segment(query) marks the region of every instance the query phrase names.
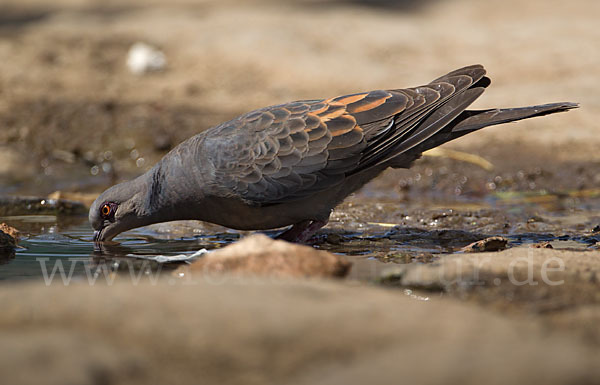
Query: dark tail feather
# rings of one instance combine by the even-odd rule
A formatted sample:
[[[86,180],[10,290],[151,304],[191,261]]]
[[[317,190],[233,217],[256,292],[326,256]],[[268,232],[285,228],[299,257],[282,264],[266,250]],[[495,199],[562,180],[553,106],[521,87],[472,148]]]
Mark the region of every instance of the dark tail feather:
[[[499,109],[477,110],[465,110],[446,126],[443,130],[436,134],[414,149],[414,153],[419,154],[423,152],[436,147],[472,132],[488,126],[499,124],[565,111],[579,107],[579,103],[561,102],[535,106],[517,108]],[[408,167],[408,163],[399,167]],[[414,159],[418,158],[421,155],[415,155]]]
[[[452,129],[452,133],[463,134],[488,126],[510,122],[565,111],[579,107],[578,103],[562,102],[527,107],[500,109],[480,110],[467,110],[462,113],[451,123]]]
[[[465,110],[455,119],[451,122],[440,132],[428,140],[416,149],[419,152],[423,152],[482,128],[493,125],[505,123],[565,111],[580,107],[577,103],[564,102],[517,108],[479,110]]]

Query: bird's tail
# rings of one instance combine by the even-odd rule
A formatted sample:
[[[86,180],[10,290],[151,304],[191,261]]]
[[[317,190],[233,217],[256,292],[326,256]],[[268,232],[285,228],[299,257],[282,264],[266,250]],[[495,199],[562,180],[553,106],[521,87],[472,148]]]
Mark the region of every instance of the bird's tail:
[[[461,133],[465,134],[472,131],[488,126],[510,122],[565,111],[579,107],[578,103],[563,102],[526,107],[499,109],[477,110],[464,110],[451,124],[452,132],[457,134]]]
[[[563,102],[516,108],[475,110],[465,110],[451,122],[440,132],[430,138],[419,146],[416,152],[421,153],[467,134],[485,127],[555,113],[565,111],[579,107],[579,103]]]
[[[461,113],[443,129],[416,147],[408,154],[404,155],[396,161],[389,164],[392,167],[408,168],[413,161],[419,158],[423,152],[434,148],[472,132],[488,126],[510,122],[565,111],[579,107],[579,103],[563,102],[533,106],[514,108],[498,109],[476,110],[465,110]]]

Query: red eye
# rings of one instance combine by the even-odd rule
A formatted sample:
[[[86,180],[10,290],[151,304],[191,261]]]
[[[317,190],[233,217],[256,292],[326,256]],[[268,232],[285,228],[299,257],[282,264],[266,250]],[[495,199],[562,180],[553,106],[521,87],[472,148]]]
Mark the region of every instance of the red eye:
[[[107,217],[111,214],[112,210],[110,206],[111,205],[105,204],[101,207],[101,212],[102,216],[106,218]]]

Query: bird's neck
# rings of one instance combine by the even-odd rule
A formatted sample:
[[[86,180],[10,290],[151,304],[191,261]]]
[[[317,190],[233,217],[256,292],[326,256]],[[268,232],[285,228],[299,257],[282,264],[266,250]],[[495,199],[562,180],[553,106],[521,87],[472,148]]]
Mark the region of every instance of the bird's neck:
[[[188,175],[188,168],[176,161],[164,161],[169,158],[165,158],[149,171],[145,175],[144,185],[146,186],[145,197],[145,206],[144,210],[152,223],[180,220],[199,219],[202,213],[202,205],[203,199],[201,186],[202,180],[196,175]]]

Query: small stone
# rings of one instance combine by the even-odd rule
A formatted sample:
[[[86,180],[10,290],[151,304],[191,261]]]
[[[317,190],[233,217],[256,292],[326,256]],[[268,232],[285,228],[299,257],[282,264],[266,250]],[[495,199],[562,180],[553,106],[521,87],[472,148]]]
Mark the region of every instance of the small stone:
[[[0,223],[0,231],[1,231],[15,239],[17,242],[18,240],[20,232],[15,228],[10,226],[5,223]]]
[[[535,215],[527,219],[527,223],[544,222],[543,218]]]
[[[550,243],[550,242],[545,241],[547,242],[542,242],[536,243],[531,245],[532,248],[544,248],[553,249],[553,247]]]
[[[508,242],[506,238],[498,236],[494,236],[470,244],[461,249],[460,251],[468,253],[469,252],[487,252],[504,250]]]
[[[326,238],[326,242],[330,244],[336,245],[340,245],[343,241],[343,237],[341,235],[333,233],[334,234],[328,234]]]
[[[127,58],[127,65],[129,69],[133,74],[140,75],[150,72],[163,70],[166,65],[166,58],[163,52],[152,46],[141,42],[137,42],[130,47]]]
[[[262,234],[255,234],[226,247],[209,253],[191,265],[192,272],[202,272],[206,274],[227,274],[235,276],[267,276],[281,278],[321,277],[344,277],[349,271],[351,263],[341,257],[325,251],[316,250],[309,246],[301,245],[279,240],[274,240]]]

